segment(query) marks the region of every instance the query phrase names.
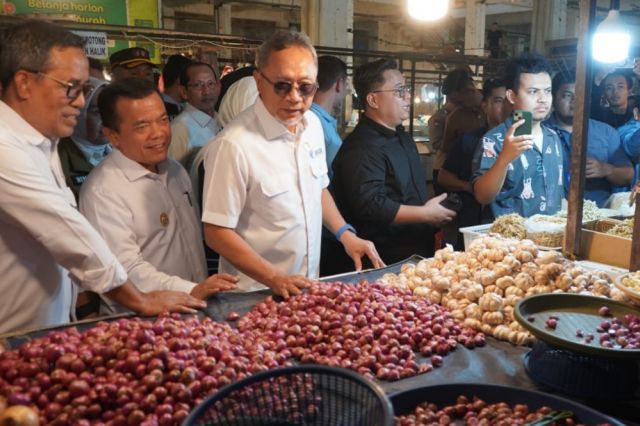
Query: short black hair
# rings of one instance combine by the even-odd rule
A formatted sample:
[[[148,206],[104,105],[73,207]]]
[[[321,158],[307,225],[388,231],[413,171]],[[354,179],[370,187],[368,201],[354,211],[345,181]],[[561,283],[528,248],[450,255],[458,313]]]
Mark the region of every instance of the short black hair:
[[[633,82],[632,78],[629,73],[623,70],[616,70],[606,75],[604,79],[603,80],[602,79],[603,85],[607,78],[615,76],[623,76],[627,84],[627,88],[630,89],[633,87]]]
[[[504,81],[508,90],[516,91],[519,89],[520,77],[522,73],[531,74],[547,73],[550,77],[551,73],[551,68],[545,57],[535,52],[527,52],[509,61],[506,68]]]
[[[319,91],[323,92],[329,89],[339,80],[347,79],[347,66],[344,61],[334,56],[328,55],[323,55],[318,58],[318,74],[317,78],[319,87],[318,86]]]
[[[565,84],[570,84],[576,82],[576,73],[574,69],[570,69],[568,70],[564,70],[559,72],[553,77],[552,82],[552,94],[554,97],[559,90],[561,86]]]
[[[138,78],[131,78],[112,83],[106,86],[98,96],[98,106],[103,125],[106,129],[119,130],[120,118],[117,114],[116,107],[117,102],[120,98],[131,99],[143,99],[155,93],[160,97],[160,93],[154,83],[146,79]]]
[[[461,68],[457,68],[449,72],[446,76],[443,82],[442,87],[442,94],[447,95],[463,90],[468,85],[469,81],[473,80],[471,73],[466,69]]]
[[[182,70],[180,74],[180,85],[184,86],[186,87],[189,83],[189,70],[196,67],[205,66],[211,70],[217,82],[218,81],[218,77],[215,71],[212,66],[208,63],[204,62],[191,62],[185,66]]]
[[[353,83],[361,106],[365,109],[367,108],[366,96],[376,89],[385,82],[384,76],[384,72],[388,70],[394,70],[399,69],[395,60],[382,58],[359,66],[354,72],[353,79]]]
[[[175,54],[170,56],[162,70],[162,76],[165,87],[173,86],[180,77],[183,68],[192,62],[192,60],[184,56],[179,54]]]
[[[488,100],[491,96],[494,89],[502,87],[505,87],[505,83],[500,79],[492,78],[488,78],[483,84],[482,90],[483,100],[484,101]]]
[[[0,83],[5,90],[9,87],[13,78],[18,71],[23,70],[34,72],[45,72],[49,64],[51,51],[55,48],[73,48],[84,49],[85,39],[58,25],[35,19],[29,19],[16,23],[5,28],[0,36],[2,47],[2,53],[0,57]]]

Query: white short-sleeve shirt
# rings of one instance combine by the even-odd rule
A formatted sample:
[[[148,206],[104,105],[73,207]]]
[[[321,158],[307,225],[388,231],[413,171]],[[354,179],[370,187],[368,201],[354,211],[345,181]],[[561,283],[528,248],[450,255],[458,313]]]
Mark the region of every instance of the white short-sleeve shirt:
[[[123,284],[127,278],[125,271],[97,232],[77,210],[73,194],[66,185],[56,147],[57,141],[48,140],[6,104],[0,101],[0,277],[0,334],[25,329],[67,323],[70,319],[73,297],[72,285],[69,274],[85,288],[101,293],[107,292]]]
[[[178,162],[170,158],[158,165],[158,173],[153,173],[124,155],[120,150],[115,150],[92,171],[82,187],[80,195],[80,210],[101,234],[126,270],[131,281],[143,292],[170,290],[190,293],[195,285],[206,278],[207,274],[199,215],[188,174]]]
[[[317,117],[310,110],[305,113],[295,135],[268,112],[260,98],[254,105],[243,112],[220,133],[207,151],[204,162],[205,174],[202,222],[233,229],[259,254],[286,274],[300,274],[313,278],[318,277],[322,222],[321,192],[329,184],[325,155],[324,138],[321,125]],[[220,271],[241,275],[238,291],[252,291],[267,288],[239,271],[225,259],[221,258]]]

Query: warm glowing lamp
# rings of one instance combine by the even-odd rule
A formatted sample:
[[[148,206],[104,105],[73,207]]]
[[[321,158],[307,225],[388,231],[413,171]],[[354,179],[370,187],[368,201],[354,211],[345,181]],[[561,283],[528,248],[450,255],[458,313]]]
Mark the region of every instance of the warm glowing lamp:
[[[448,0],[408,0],[408,12],[411,17],[417,20],[424,21],[432,21],[437,20],[445,16],[448,10]]]
[[[593,58],[599,62],[610,63],[614,63],[623,61],[628,58],[631,36],[628,30],[620,18],[619,10],[611,9],[606,19],[599,24],[593,37]]]

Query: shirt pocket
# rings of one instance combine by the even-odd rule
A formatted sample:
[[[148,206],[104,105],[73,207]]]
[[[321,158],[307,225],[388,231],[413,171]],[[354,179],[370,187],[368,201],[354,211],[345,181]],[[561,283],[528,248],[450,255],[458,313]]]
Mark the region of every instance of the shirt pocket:
[[[274,179],[275,180],[264,181],[260,182],[260,187],[262,194],[266,197],[271,199],[279,196],[285,194],[290,191],[290,185],[286,182],[282,180]]]

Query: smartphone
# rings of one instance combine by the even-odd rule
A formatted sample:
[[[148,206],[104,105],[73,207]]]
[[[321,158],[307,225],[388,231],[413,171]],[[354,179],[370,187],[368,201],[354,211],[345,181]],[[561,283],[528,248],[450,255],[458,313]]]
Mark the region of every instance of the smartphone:
[[[516,109],[513,113],[513,121],[516,122],[522,119],[526,120],[522,125],[515,130],[514,134],[515,136],[528,135],[532,134],[532,113],[529,111]]]

